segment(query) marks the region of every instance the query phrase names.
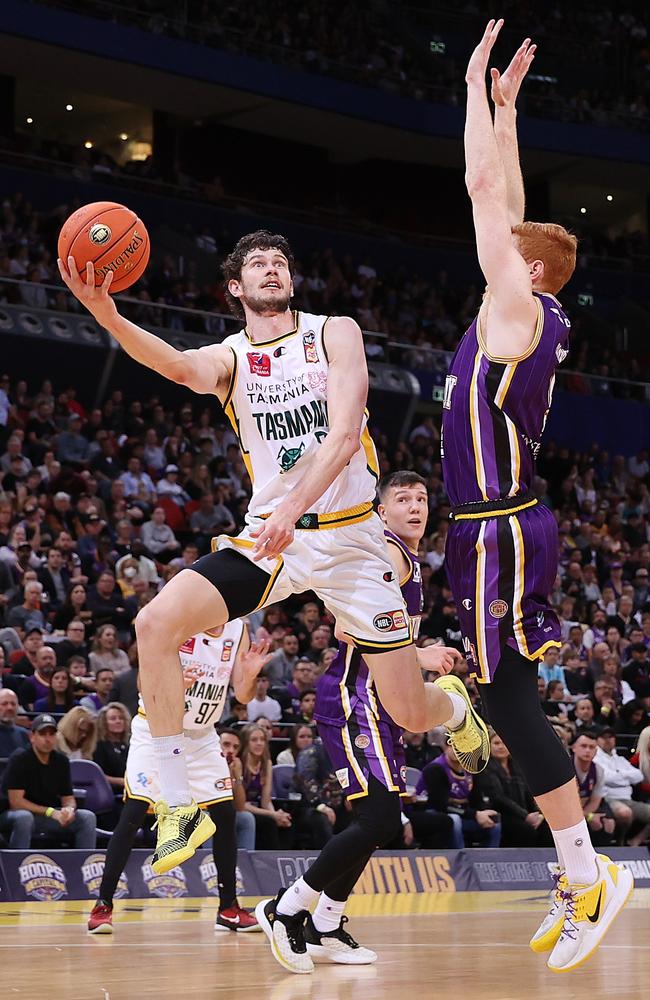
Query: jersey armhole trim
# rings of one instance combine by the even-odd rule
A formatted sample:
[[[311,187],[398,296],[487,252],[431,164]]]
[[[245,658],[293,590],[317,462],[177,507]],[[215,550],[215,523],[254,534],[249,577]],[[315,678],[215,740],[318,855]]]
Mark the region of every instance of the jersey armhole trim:
[[[332,317],[328,315],[325,319],[322,325],[320,333],[322,347],[324,356],[327,363],[329,366],[329,358],[325,341],[325,329],[327,324]]]
[[[411,578],[413,574],[413,565],[409,559],[409,569],[406,575],[399,580],[400,587],[403,587]],[[407,559],[406,555],[400,543],[386,535],[386,540],[387,544],[392,545]]]
[[[525,360],[531,356],[538,346],[542,335],[544,323],[544,313],[542,304],[538,296],[533,296],[537,307],[538,313],[535,331],[532,341],[526,351],[519,355],[508,357],[502,357],[493,355],[489,353],[482,329],[482,322],[480,312],[478,317],[476,330],[477,338],[481,351],[489,361],[497,363],[508,364],[517,363]]]
[[[238,360],[237,355],[234,349],[231,345],[227,345],[233,355],[233,367],[227,392],[222,405],[224,412],[230,403],[234,390],[236,382],[238,367]]]

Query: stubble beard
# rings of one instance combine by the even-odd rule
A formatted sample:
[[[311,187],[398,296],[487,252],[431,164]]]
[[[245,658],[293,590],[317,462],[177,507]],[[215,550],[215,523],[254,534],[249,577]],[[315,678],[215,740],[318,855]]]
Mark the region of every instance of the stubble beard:
[[[241,296],[241,300],[247,309],[258,316],[269,317],[285,313],[289,308],[291,297],[289,293],[283,293],[282,295],[266,296],[262,294]]]

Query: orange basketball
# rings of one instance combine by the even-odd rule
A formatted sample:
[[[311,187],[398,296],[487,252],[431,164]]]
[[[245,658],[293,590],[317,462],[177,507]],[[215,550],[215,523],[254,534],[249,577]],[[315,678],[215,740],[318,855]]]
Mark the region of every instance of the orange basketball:
[[[96,285],[101,285],[109,270],[113,272],[113,278],[110,288],[110,293],[122,291],[134,284],[143,274],[150,256],[150,241],[146,228],[134,212],[122,205],[110,202],[95,202],[82,207],[72,214],[63,225],[58,240],[58,255],[67,266],[69,256],[73,256],[80,276],[85,280],[87,261],[93,261]]]

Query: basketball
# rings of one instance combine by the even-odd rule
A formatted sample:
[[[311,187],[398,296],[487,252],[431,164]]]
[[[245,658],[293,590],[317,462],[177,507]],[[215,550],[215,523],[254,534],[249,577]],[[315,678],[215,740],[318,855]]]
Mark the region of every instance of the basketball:
[[[145,226],[136,214],[124,205],[110,202],[95,202],[86,205],[74,212],[65,222],[60,232],[58,242],[58,255],[67,266],[69,256],[73,256],[82,280],[86,279],[86,263],[92,261],[94,268],[96,285],[101,285],[109,271],[113,271],[113,278],[110,288],[112,294],[132,286],[142,275],[148,263],[150,254],[150,240]]]

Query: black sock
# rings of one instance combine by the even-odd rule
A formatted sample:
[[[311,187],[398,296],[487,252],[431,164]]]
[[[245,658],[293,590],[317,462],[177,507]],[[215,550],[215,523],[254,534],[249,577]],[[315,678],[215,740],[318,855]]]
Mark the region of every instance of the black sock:
[[[138,831],[143,824],[147,813],[148,803],[134,799],[127,799],[124,804],[119,821],[108,844],[105,861],[104,870],[99,892],[99,899],[112,907],[113,895],[130,854]]]
[[[220,899],[219,910],[228,909],[237,903],[236,888],[236,869],[237,853],[235,821],[236,823],[236,814],[233,800],[228,800],[211,805],[208,810],[211,817],[216,826],[217,831],[213,838],[213,855],[218,874]]]

